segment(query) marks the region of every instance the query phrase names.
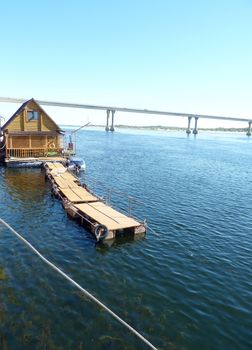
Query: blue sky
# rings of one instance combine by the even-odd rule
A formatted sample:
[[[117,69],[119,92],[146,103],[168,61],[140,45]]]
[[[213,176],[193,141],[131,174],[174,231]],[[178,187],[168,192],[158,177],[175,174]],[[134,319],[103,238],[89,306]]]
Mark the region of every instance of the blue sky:
[[[0,32],[1,56],[0,96],[32,98],[61,101],[100,104],[194,113],[252,117],[251,93],[252,89],[252,0],[180,0],[174,1],[152,0],[117,0],[27,1],[2,0],[0,6],[1,11]],[[50,109],[51,116],[56,118],[58,122],[76,124],[85,122],[87,117],[93,122],[101,123],[105,121],[105,115],[82,111]],[[157,119],[147,116],[116,115],[116,122],[123,124],[142,124],[177,123],[174,119]],[[19,106],[0,104],[0,113],[7,117]]]

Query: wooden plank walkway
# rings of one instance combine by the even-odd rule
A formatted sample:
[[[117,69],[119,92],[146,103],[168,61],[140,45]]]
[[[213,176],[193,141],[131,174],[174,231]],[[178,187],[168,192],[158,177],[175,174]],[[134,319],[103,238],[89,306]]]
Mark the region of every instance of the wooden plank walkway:
[[[84,188],[80,187],[81,188],[67,188],[69,189],[64,188],[60,188],[60,190],[69,201],[73,203],[80,203],[97,202],[99,199],[91,194],[86,190]]]
[[[110,230],[119,230],[139,226],[139,222],[117,211],[101,202],[96,202],[92,203],[85,204],[85,203],[75,205],[80,211],[87,214],[91,218],[98,223],[106,226]]]
[[[71,217],[80,219],[81,223],[86,224],[95,235],[98,241],[101,237],[104,239],[114,238],[118,232],[122,233],[122,232],[135,234],[140,233],[145,233],[146,229],[145,224],[123,214],[111,207],[105,204],[103,200],[91,193],[88,189],[83,187],[78,179],[68,171],[66,167],[60,163],[56,162],[46,162],[45,165],[47,175],[53,185],[54,193],[62,199],[63,205]]]

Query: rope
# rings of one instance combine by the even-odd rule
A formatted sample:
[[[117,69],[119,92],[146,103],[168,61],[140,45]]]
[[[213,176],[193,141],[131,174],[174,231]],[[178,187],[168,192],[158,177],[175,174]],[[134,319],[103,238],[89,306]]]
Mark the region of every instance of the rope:
[[[160,237],[160,234],[158,233],[154,230],[148,225],[146,226],[148,230],[149,230],[155,235],[159,237]]]
[[[81,291],[93,301],[101,307],[120,323],[130,330],[133,333],[141,340],[150,348],[154,350],[159,350],[145,338],[137,331],[106,306],[106,305],[101,302],[95,297],[85,289],[82,287],[70,277],[55,265],[48,260],[32,245],[22,236],[16,231],[8,224],[2,219],[0,217],[0,222],[4,225],[22,241],[41,259],[48,265]]]

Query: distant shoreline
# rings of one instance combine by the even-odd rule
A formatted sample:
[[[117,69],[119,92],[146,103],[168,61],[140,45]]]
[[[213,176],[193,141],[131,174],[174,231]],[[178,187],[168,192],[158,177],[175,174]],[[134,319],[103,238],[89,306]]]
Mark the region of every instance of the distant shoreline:
[[[186,128],[182,127],[164,126],[157,125],[155,126],[140,126],[120,125],[115,125],[115,129],[125,129],[142,130],[163,131],[186,131]],[[198,131],[204,131],[223,132],[247,132],[247,128],[230,128],[219,127],[215,128],[198,128]],[[63,125],[62,123],[61,127],[64,128],[76,128],[76,129],[81,126],[79,125]],[[105,125],[90,125],[89,127],[101,128],[105,128]],[[191,128],[191,131],[193,131],[193,128]]]

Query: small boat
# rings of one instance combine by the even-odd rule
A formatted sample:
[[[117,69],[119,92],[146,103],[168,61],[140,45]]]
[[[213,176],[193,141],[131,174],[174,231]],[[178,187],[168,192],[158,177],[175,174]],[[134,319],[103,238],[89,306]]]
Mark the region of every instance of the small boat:
[[[86,169],[86,165],[84,160],[80,158],[77,158],[73,157],[75,158],[70,158],[67,165],[68,169],[70,170],[79,172],[80,171],[85,171]]]

